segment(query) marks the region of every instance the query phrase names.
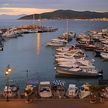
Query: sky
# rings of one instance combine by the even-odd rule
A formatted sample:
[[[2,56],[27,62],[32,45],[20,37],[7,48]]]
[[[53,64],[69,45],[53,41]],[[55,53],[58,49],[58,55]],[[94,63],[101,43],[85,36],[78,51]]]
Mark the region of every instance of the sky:
[[[66,10],[67,9],[79,11],[93,11],[104,12],[108,12],[108,0],[0,0],[0,15],[4,14],[13,15],[27,14],[40,13],[53,11],[58,9],[62,9]]]

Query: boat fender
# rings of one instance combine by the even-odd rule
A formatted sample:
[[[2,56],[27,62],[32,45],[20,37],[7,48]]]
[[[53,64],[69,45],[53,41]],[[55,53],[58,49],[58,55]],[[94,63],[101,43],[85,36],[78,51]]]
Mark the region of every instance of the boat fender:
[[[56,67],[53,68],[56,69]]]

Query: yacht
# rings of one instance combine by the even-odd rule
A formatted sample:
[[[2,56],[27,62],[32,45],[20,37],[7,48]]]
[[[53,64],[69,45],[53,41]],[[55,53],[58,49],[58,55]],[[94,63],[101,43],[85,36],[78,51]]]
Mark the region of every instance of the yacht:
[[[69,68],[63,67],[56,67],[55,70],[56,70],[56,74],[57,76],[61,76],[74,77],[79,77],[77,76],[82,77],[97,77],[102,76],[102,73],[96,71],[95,69],[91,68],[87,68],[83,69],[85,68],[82,69],[81,67],[73,67]]]
[[[108,53],[101,52],[100,55],[104,60],[108,60]]]
[[[40,82],[38,90],[39,96],[42,98],[47,98],[52,97],[51,85],[49,81],[43,81],[45,82]]]
[[[66,40],[62,40],[58,39],[56,40],[52,40],[48,42],[47,41],[47,46],[60,47],[65,46],[67,42]]]

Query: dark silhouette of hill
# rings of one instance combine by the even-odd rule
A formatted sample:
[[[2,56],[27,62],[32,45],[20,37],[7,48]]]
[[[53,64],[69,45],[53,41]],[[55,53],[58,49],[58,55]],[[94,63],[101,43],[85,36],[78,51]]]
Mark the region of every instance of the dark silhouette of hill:
[[[80,11],[66,10],[55,10],[57,11],[42,13],[43,14],[38,14],[27,15],[19,18],[20,20],[23,19],[33,19],[33,15],[34,15],[35,20],[36,19],[39,19],[41,16],[41,19],[86,19],[101,18],[108,18],[108,12],[105,12],[101,13],[103,12],[98,12],[84,11]]]

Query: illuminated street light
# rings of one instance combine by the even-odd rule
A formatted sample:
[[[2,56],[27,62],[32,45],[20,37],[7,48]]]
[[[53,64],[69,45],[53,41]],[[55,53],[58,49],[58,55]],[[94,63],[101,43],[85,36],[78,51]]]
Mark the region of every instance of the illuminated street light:
[[[8,68],[8,72],[11,72],[12,71],[11,68]]]
[[[6,68],[4,73],[6,74],[4,75],[9,75],[12,71],[12,69],[9,64]]]
[[[7,66],[7,71],[10,72],[12,71],[12,67],[11,69],[10,65]]]
[[[8,81],[8,77],[12,71],[12,67],[11,69],[10,65],[8,65],[5,70],[4,75],[5,73],[6,80],[7,92],[6,97],[6,101],[9,101],[8,96],[8,85],[9,87]]]
[[[10,73],[7,71],[6,70],[5,75],[8,75]]]

